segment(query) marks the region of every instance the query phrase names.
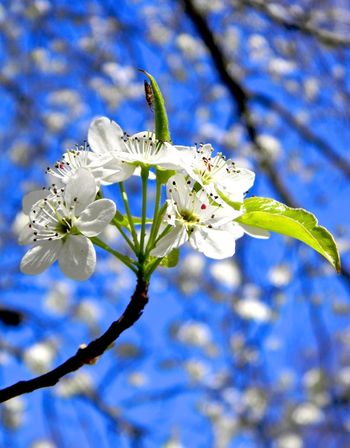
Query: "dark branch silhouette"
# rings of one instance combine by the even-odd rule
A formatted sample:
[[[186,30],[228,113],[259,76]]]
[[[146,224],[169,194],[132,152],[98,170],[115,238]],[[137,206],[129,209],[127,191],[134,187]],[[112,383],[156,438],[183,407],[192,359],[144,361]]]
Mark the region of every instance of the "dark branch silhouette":
[[[183,4],[185,12],[192,22],[195,27],[197,32],[202,39],[208,50],[221,81],[227,88],[233,100],[237,106],[237,113],[246,130],[248,137],[259,157],[260,167],[268,176],[275,189],[283,201],[287,204],[293,207],[297,207],[297,203],[277,173],[277,171],[268,158],[264,150],[259,143],[258,138],[258,134],[251,117],[249,106],[250,95],[243,87],[229,72],[227,68],[228,66],[225,56],[218,45],[213,34],[204,18],[198,11],[190,0],[183,0]]]
[[[348,177],[350,176],[350,166],[348,161],[334,151],[333,148],[312,132],[305,126],[300,123],[284,108],[265,95],[261,94],[253,94],[246,90],[237,79],[234,78],[227,68],[228,66],[225,56],[216,41],[214,35],[205,19],[196,8],[191,0],[182,0],[185,12],[195,27],[196,30],[206,46],[208,50],[221,81],[227,88],[231,97],[237,106],[237,111],[238,115],[246,129],[247,135],[259,157],[260,167],[267,175],[276,191],[284,202],[288,205],[295,208],[299,208],[300,204],[292,197],[288,188],[284,183],[278,173],[278,171],[271,162],[258,141],[258,134],[251,117],[249,102],[253,100],[278,112],[287,123],[295,128],[303,137],[320,150],[320,152]],[[346,268],[342,268],[341,275],[348,285],[350,285],[350,273]]]
[[[297,17],[290,12],[287,7],[280,8],[279,10],[272,8],[266,0],[242,0],[243,4],[256,10],[263,14],[266,17],[282,27],[286,30],[291,32],[295,31],[316,39],[324,45],[347,48],[350,46],[350,38],[347,36],[330,30],[315,26],[309,19],[310,19],[309,15]]]
[[[84,347],[80,347],[76,353],[63,363],[51,371],[47,373],[27,381],[20,381],[10,386],[0,390],[0,403],[17,396],[42,388],[53,386],[58,383],[61,378],[68,374],[77,370],[85,364],[91,364],[100,356],[104,353],[109,346],[119,337],[121,333],[134,324],[140,317],[148,301],[148,283],[142,279],[138,278],[135,290],[125,311],[117,321],[113,322],[104,334]]]
[[[348,160],[336,152],[332,147],[332,146],[295,117],[295,116],[282,105],[278,103],[264,94],[259,93],[257,94],[251,94],[251,100],[255,101],[279,114],[283,121],[298,132],[301,137],[302,137],[312,145],[340,171],[348,178],[350,179],[350,164]]]

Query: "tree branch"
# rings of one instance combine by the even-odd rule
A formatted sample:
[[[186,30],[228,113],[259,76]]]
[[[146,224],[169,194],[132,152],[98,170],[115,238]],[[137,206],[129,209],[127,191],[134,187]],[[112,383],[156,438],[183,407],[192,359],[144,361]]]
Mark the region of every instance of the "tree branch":
[[[221,81],[227,88],[231,97],[237,106],[237,112],[246,129],[248,137],[253,144],[253,147],[259,156],[260,165],[267,175],[276,191],[284,202],[288,205],[297,208],[301,206],[298,203],[291,195],[287,187],[283,182],[279,175],[277,170],[265,154],[263,149],[257,140],[258,134],[250,115],[249,106],[250,100],[255,100],[281,113],[282,117],[285,119],[299,131],[301,135],[320,149],[324,156],[328,157],[347,177],[350,173],[349,164],[344,158],[334,152],[332,148],[312,133],[304,126],[299,123],[297,127],[296,122],[286,110],[269,99],[264,95],[255,95],[245,90],[243,86],[229,72],[227,68],[228,65],[225,56],[216,41],[214,36],[205,20],[195,7],[192,0],[182,0],[183,7],[185,12],[192,22],[208,50]],[[342,267],[341,275],[346,282],[350,285],[350,271]]]
[[[252,144],[254,149],[258,155],[261,169],[267,174],[276,191],[284,202],[291,207],[296,207],[297,203],[294,199],[278,174],[278,172],[271,163],[264,150],[259,143],[257,131],[250,114],[249,105],[250,95],[236,79],[229,73],[225,56],[215,40],[215,38],[204,18],[197,10],[191,0],[182,0],[185,12],[192,22],[207,48],[212,59],[221,81],[227,88],[233,100],[237,106],[237,111],[238,115],[246,129],[248,137]]]
[[[90,364],[98,357],[103,354],[106,350],[120,335],[124,331],[135,323],[141,316],[144,308],[148,301],[148,283],[142,279],[138,278],[135,290],[125,311],[117,321],[113,322],[104,334],[84,347],[80,347],[76,353],[63,363],[51,371],[47,373],[27,381],[20,381],[10,386],[0,390],[0,403],[17,396],[42,388],[53,386],[58,383],[60,379],[69,373],[76,371],[85,364]]]
[[[334,150],[331,145],[315,133],[303,123],[298,120],[289,110],[264,94],[259,93],[250,95],[251,100],[255,101],[279,114],[280,117],[302,137],[321,152],[323,156],[327,159],[348,178],[350,179],[350,164],[348,160]]]
[[[284,5],[277,5],[280,9],[274,9],[275,3],[270,3],[265,0],[242,0],[245,5],[257,10],[265,16],[279,25],[288,31],[297,31],[302,33],[307,36],[315,38],[324,45],[348,48],[350,45],[350,37],[325,29],[320,28],[314,25],[307,19],[293,17],[292,12]]]

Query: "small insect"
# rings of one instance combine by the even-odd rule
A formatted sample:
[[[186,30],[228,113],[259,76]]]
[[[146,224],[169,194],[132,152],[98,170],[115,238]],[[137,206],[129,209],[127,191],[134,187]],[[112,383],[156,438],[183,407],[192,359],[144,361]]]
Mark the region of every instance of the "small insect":
[[[153,111],[153,107],[154,97],[152,87],[150,83],[148,83],[145,79],[144,84],[145,95],[146,101],[151,110]]]

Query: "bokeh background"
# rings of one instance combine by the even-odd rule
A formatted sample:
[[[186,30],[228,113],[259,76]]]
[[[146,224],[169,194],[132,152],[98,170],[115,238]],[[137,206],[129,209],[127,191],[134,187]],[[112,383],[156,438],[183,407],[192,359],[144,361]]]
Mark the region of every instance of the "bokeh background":
[[[22,276],[18,267],[25,249],[15,242],[23,221],[20,202],[25,193],[45,184],[44,171],[67,149],[84,142],[91,119],[102,114],[115,120],[130,133],[154,127],[152,114],[144,99],[142,68],[153,74],[164,92],[174,143],[208,142],[241,165],[252,168],[258,175],[251,194],[272,197],[294,206],[307,207],[335,235],[342,256],[343,272],[337,276],[327,262],[304,245],[274,234],[268,241],[241,238],[234,259],[214,262],[184,248],[177,269],[160,269],[151,281],[150,302],[142,318],[93,366],[86,366],[57,385],[10,401],[1,406],[0,446],[18,448],[114,447],[209,448],[273,448],[350,447],[350,327],[349,198],[350,0],[158,0],[52,0],[0,0],[0,134],[1,142],[0,177],[1,204],[0,275],[0,382],[2,386],[45,372],[76,352],[77,347],[99,335],[124,310],[134,286],[134,277],[121,264],[98,251],[97,271],[89,281],[82,283],[66,280],[56,266],[36,277]],[[120,240],[112,230],[103,236],[117,248]],[[130,194],[138,203],[138,180],[131,182]]]

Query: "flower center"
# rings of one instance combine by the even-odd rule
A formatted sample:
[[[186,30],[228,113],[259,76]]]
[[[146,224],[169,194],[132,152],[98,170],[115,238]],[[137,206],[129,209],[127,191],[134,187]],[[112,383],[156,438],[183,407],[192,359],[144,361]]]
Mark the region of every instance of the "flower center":
[[[180,213],[183,220],[188,223],[196,223],[199,221],[197,216],[194,213],[187,210],[181,210],[181,212]]]
[[[90,152],[88,143],[85,140],[84,145],[76,145],[75,149],[69,149],[63,156],[63,160],[56,162],[53,168],[49,167],[47,168],[46,173],[51,175],[59,179],[64,183],[72,176],[76,173],[79,168],[89,166],[89,156]]]
[[[125,133],[124,132],[123,140],[126,146],[128,153],[134,157],[134,162],[138,162],[142,164],[150,165],[155,164],[158,157],[163,144],[159,141],[153,138],[151,133],[145,134],[139,137],[137,136],[132,137]]]
[[[57,233],[64,234],[70,233],[70,232],[72,229],[72,219],[67,217],[63,217],[58,223],[55,229]]]

